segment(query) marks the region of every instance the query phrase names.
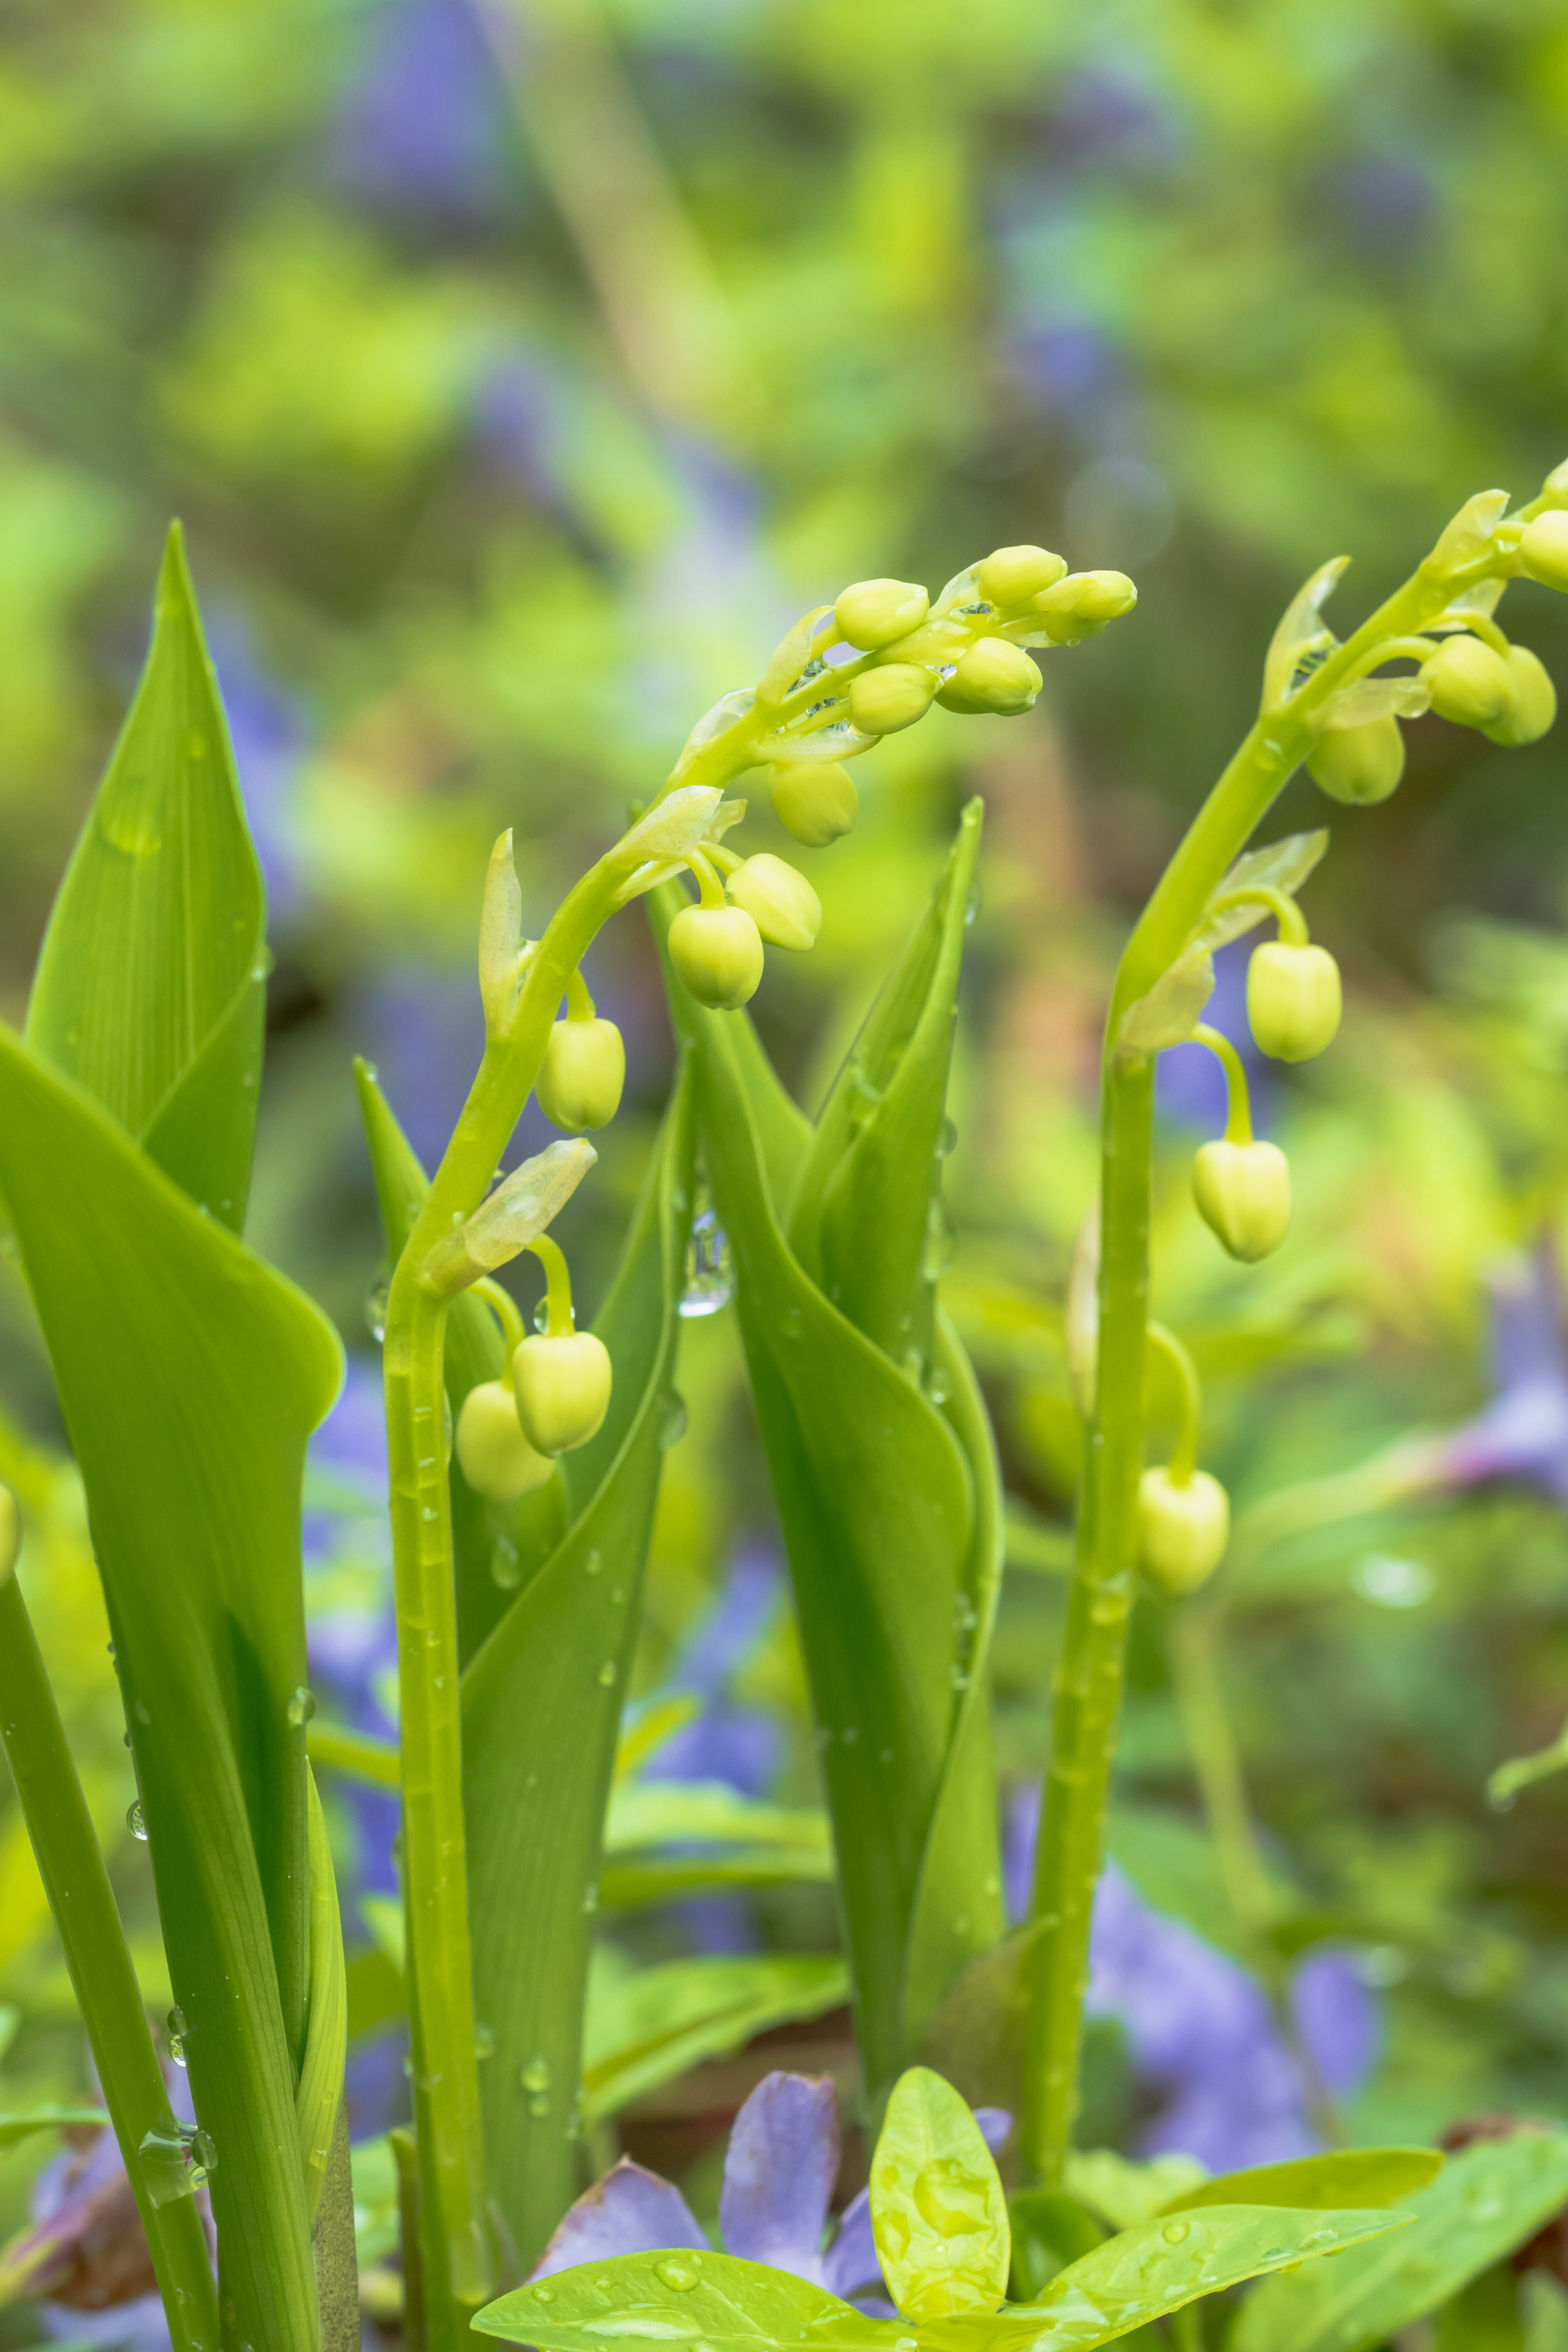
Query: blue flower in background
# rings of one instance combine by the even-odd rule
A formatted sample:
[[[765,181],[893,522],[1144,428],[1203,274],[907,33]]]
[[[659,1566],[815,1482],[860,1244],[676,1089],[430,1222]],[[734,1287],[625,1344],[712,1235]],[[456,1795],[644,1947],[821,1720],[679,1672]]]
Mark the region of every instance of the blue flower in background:
[[[271,925],[287,925],[301,911],[305,895],[297,809],[297,782],[310,735],[303,713],[270,677],[257,657],[248,632],[235,615],[220,615],[210,627],[211,646],[233,747],[246,814],[263,872]]]
[[[1201,1044],[1181,1045],[1159,1055],[1156,1064],[1156,1103],[1158,1117],[1211,1138],[1224,1132],[1227,1110],[1227,1093],[1224,1071],[1215,1055]],[[1247,970],[1255,940],[1246,939],[1221,947],[1214,956],[1215,988],[1203,1018],[1232,1040],[1247,1071],[1254,1129],[1260,1136],[1269,1133],[1273,1073],[1254,1043],[1246,1008]]]
[[[502,202],[516,202],[521,153],[500,68],[469,0],[397,0],[374,11],[365,60],[342,101],[332,138],[332,175],[364,200],[392,209],[426,210],[460,218],[485,218]]]
[[[1490,1276],[1492,1400],[1479,1414],[1442,1437],[1413,1441],[1406,1449],[1415,1484],[1466,1486],[1504,1476],[1519,1477],[1568,1504],[1568,1361],[1561,1277],[1552,1244],[1543,1237],[1530,1258],[1510,1259]]]

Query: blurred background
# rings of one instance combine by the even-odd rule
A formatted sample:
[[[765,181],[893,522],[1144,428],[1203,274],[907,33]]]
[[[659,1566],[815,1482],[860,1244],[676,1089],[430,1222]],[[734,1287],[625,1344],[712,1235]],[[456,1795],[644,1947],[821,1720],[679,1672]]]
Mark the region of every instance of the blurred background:
[[[532,928],[721,692],[751,680],[792,618],[868,572],[941,583],[995,544],[1035,540],[1138,580],[1136,615],[1046,667],[1046,693],[1022,721],[932,718],[857,764],[863,822],[833,850],[795,852],[756,801],[746,845],[798,855],[826,911],[814,955],[773,958],[754,1011],[781,1070],[813,1108],[925,896],[962,801],[985,796],[984,878],[954,1078],[950,1296],[992,1397],[1015,1513],[996,1674],[998,1740],[1020,1840],[1043,1746],[1079,1444],[1059,1339],[1068,1260],[1093,1188],[1098,1030],[1120,940],[1255,707],[1262,649],[1300,577],[1336,552],[1356,559],[1334,607],[1342,632],[1413,565],[1464,497],[1495,483],[1523,499],[1568,448],[1568,12],[1547,0],[1112,0],[1090,10],[1020,0],[81,0],[0,10],[0,1012],[19,1021],[49,899],[137,677],[163,532],[183,517],[271,901],[270,1058],[248,1237],[330,1307],[354,1356],[349,1394],[319,1449],[310,1537],[320,1680],[338,1711],[388,1727],[370,1290],[381,1255],[348,1058],[368,1053],[420,1151],[437,1157],[478,1056],[474,930],[488,845],[510,824]],[[1197,1048],[1163,1066],[1155,1294],[1208,1376],[1209,1453],[1241,1515],[1226,1621],[1188,1657],[1152,1604],[1136,1640],[1116,1846],[1131,1890],[1185,1932],[1169,1971],[1229,1954],[1172,2057],[1103,1954],[1096,2129],[1121,2147],[1240,2145],[1171,2117],[1242,2063],[1203,2039],[1260,1946],[1238,1911],[1214,1724],[1232,1732],[1290,1931],[1344,2013],[1320,2057],[1356,2135],[1422,2137],[1487,2107],[1563,2111],[1568,2097],[1568,1781],[1488,1808],[1488,1772],[1554,1738],[1568,1703],[1568,1373],[1553,1254],[1568,1205],[1568,801],[1562,736],[1511,752],[1426,719],[1412,727],[1404,789],[1370,813],[1333,807],[1299,775],[1266,833],[1333,823],[1306,908],[1347,974],[1345,1028],[1323,1063],[1258,1078],[1260,1121],[1292,1154],[1299,1211],[1289,1244],[1262,1269],[1231,1266],[1190,1209],[1186,1168],[1220,1105]],[[668,1456],[639,1687],[700,1698],[684,1771],[811,1804],[811,1741],[731,1316],[687,1323],[688,1433]],[[0,1460],[35,1514],[27,1580],[156,2005],[160,1961],[80,1505],[18,1280],[0,1265]],[[605,1283],[660,1110],[672,1053],[647,933],[635,912],[604,935],[588,977],[628,1041],[628,1101],[564,1230],[589,1307]],[[79,2034],[15,1806],[0,1814],[0,2027],[7,2106],[80,2081]],[[626,1930],[637,1955],[832,1945],[827,1890],[796,1885],[705,1912],[656,1907]],[[1503,615],[1568,689],[1568,629],[1547,593],[1521,586]],[[341,1817],[343,1868],[387,1889],[386,1827]],[[0,2160],[0,2228],[20,2221],[37,2149]],[[1224,956],[1215,1016],[1238,1032],[1245,950]],[[671,2169],[701,2152],[645,2116]],[[391,2076],[365,2094],[371,2127],[400,2095]]]

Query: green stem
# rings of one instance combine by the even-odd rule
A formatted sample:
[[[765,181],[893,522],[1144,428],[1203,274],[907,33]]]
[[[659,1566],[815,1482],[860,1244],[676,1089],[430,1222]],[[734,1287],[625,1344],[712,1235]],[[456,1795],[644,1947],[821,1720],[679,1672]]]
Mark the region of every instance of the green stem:
[[[1226,894],[1215,901],[1213,910],[1216,914],[1241,905],[1258,904],[1267,908],[1277,919],[1279,939],[1294,947],[1309,944],[1310,934],[1305,917],[1297,901],[1290,894],[1269,886],[1255,885]]]
[[[1201,1388],[1194,1362],[1187,1348],[1163,1325],[1151,1321],[1146,1329],[1149,1341],[1165,1357],[1177,1375],[1182,1402],[1177,1437],[1167,1467],[1173,1485],[1184,1486],[1190,1482],[1197,1463],[1201,1419]]]
[[[528,1244],[528,1249],[542,1261],[546,1278],[546,1336],[551,1338],[570,1337],[575,1331],[569,1269],[561,1247],[546,1234]]]
[[[574,967],[568,975],[566,988],[568,1019],[574,1022],[591,1022],[596,1018],[595,1004],[579,968]]]
[[[1104,1054],[1098,1370],[1079,1519],[1075,1576],[1060,1655],[1036,1872],[1034,1911],[1043,1923],[1034,1958],[1022,2140],[1026,2160],[1047,2187],[1062,2182],[1076,2110],[1089,1942],[1121,1701],[1136,1554],[1137,1492],[1144,1455],[1146,1313],[1153,1062],[1115,1048],[1124,1015],[1182,953],[1212,894],[1311,745],[1310,716],[1379,643],[1416,633],[1496,564],[1491,553],[1442,572],[1430,561],[1311,674],[1285,707],[1263,712],[1190,825],[1123,952],[1110,1009]]]
[[[176,2129],[111,1889],[33,1629],[15,1576],[0,1579],[0,1733],[90,2044],[100,2084],[142,2223],[175,2352],[217,2352],[219,2327],[216,2291],[201,2219],[191,2196],[155,2205],[149,2194],[139,2151],[147,2134],[156,2131],[166,2147]]]
[[[1245,1147],[1253,1141],[1249,1089],[1245,1066],[1235,1045],[1224,1034],[1203,1023],[1194,1026],[1192,1041],[1206,1046],[1221,1063],[1226,1075],[1227,1088],[1227,1116],[1224,1140]]]
[[[532,1085],[568,980],[612,908],[620,875],[602,860],[567,896],[539,944],[505,1034],[489,1040],[469,1097],[393,1276],[387,1307],[384,1359],[400,1691],[404,1876],[420,2189],[426,2335],[432,2352],[453,2352],[467,2340],[468,2319],[494,2290],[496,2269],[486,2194],[467,1885],[453,1544],[444,1417],[443,1350],[447,1304],[423,1279],[430,1257],[482,1201]]]
[[[500,1284],[489,1277],[481,1277],[469,1287],[490,1308],[500,1324],[505,1364],[509,1367],[515,1351],[528,1335],[518,1305]]]

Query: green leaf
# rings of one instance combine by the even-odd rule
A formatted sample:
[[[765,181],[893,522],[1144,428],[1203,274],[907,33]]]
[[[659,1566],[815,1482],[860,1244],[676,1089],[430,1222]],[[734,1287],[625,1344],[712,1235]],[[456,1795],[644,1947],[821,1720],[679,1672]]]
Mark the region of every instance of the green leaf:
[[[817,2352],[902,2352],[915,2341],[897,2321],[873,2319],[795,2275],[718,2253],[685,2252],[625,2254],[561,2273],[503,2296],[477,2315],[474,2329],[540,2347],[546,2352],[600,2352],[607,2342],[748,2347],[810,2347]]]
[[[712,1892],[788,1884],[830,1884],[835,1876],[831,1853],[773,1844],[753,1849],[738,1849],[689,1856],[651,1856],[604,1864],[598,1896],[605,1911],[619,1910]]]
[[[736,1259],[739,1319],[788,1551],[819,1733],[856,1986],[858,2035],[872,2099],[887,2089],[950,1981],[1004,1931],[984,1669],[1001,1572],[1000,1484],[990,1432],[966,1360],[944,1318],[934,1318],[931,1378],[938,1404],[823,1295],[785,1240],[775,1202],[802,1164],[810,1130],[768,1069],[745,1016],[703,1012],[667,971],[673,1017],[692,1062],[704,1166]],[[962,935],[965,894],[948,890],[942,921]],[[874,1154],[866,1160],[870,1200],[880,1199],[888,1167]],[[662,892],[649,901],[657,929],[666,927],[679,898]],[[927,1086],[941,1090],[946,1049],[922,1062]],[[929,1202],[935,1155],[925,1154],[918,1178]],[[956,982],[955,960],[941,956],[943,989]],[[803,1214],[813,1178],[795,1177]],[[836,1232],[848,1233],[851,1208],[842,1203]],[[890,1274],[867,1294],[891,1297]],[[826,1227],[815,1239],[828,1264]]]
[[[57,2131],[68,2126],[108,2126],[108,2112],[100,2106],[69,2105],[49,2105],[24,2113],[0,2113],[0,2148],[8,2148],[40,2131]]]
[[[1312,873],[1328,847],[1330,834],[1325,827],[1289,835],[1240,856],[1211,892],[1205,909],[1188,942],[1188,949],[1213,950],[1269,919],[1267,908],[1259,903],[1222,908],[1222,902],[1248,887],[1268,887],[1295,896]]]
[[[34,982],[25,1032],[32,1050],[95,1096],[185,1192],[236,1233],[242,1228],[250,1173],[265,1009],[264,887],[246,824],[216,677],[205,647],[178,524],[170,532],[157,587],[152,645],[135,698],[54,904]]]
[[[919,2057],[959,2090],[972,2106],[990,2105],[1016,2110],[1021,2097],[1029,2007],[1031,1958],[1042,1931],[1042,1923],[1034,1920],[1015,1930],[973,1959],[950,1986],[928,2023],[920,2044]]]
[[[1213,2208],[1195,2216],[1145,2222],[1127,2230],[1064,2269],[1032,2304],[1007,2306],[993,2318],[956,2317],[924,2324],[921,2332],[921,2352],[1086,2352],[1153,2319],[1262,2273],[1312,2263],[1312,2275],[1338,2276],[1341,2265],[1321,2274],[1315,2257],[1359,2249],[1363,2241],[1405,2228],[1399,2214],[1347,2212],[1327,2217],[1321,2212],[1232,2206]],[[1268,2338],[1269,2352],[1285,2352],[1284,2345]]]
[[[1085,2206],[1065,2191],[1035,2189],[1017,2193],[1008,2201],[1012,2244],[1009,2293],[1014,2301],[1033,2301],[1060,2272],[1103,2242],[1106,2232]]]
[[[237,2307],[238,2333],[257,2344],[294,2345],[315,2325],[315,2290],[296,2137],[293,2084],[306,2031],[310,1885],[304,1720],[290,1702],[307,1680],[299,1531],[305,1442],[336,1395],[342,1360],[335,1334],[310,1302],[189,1202],[88,1094],[51,1072],[0,1025],[0,1170],[85,1486],[142,1799],[174,1996],[186,2016],[190,2077],[199,2116],[219,2152],[211,2190],[222,2242],[220,2295]]]
[[[1068,2154],[1066,2183],[1070,2193],[1120,2231],[1152,2218],[1172,2200],[1204,2182],[1206,2169],[1197,2159],[1175,2151],[1137,2163],[1111,2150],[1103,2148]]]
[[[993,2157],[967,2105],[952,2087],[930,2069],[916,2067],[904,2073],[892,2092],[869,2170],[870,2210],[879,2260],[896,2307],[920,2323],[963,2313],[994,2313],[1006,2292],[1011,2246],[1006,2200]]]
[[[812,2019],[844,2003],[848,1994],[847,1971],[837,1957],[770,1954],[733,1958],[708,1957],[676,1960],[616,1976],[596,1969],[590,1989],[584,2050],[583,2116],[587,2125],[602,2120],[705,2059],[727,2054],[775,2025]]]
[[[1157,2210],[1163,2216],[1217,2204],[1279,2205],[1300,2210],[1367,2209],[1387,2205],[1429,2185],[1443,2168],[1445,2159],[1441,2152],[1416,2146],[1327,2151],[1311,2157],[1236,2171],[1211,2179],[1177,2196]]]
[[[609,1413],[597,1437],[570,1457],[568,1495],[576,1511],[567,1534],[522,1589],[464,1673],[464,1767],[476,2012],[493,2036],[493,2054],[482,2074],[491,2184],[524,2263],[531,2263],[574,2194],[584,2011],[605,1818],[638,1625],[638,1603],[669,1421],[693,1191],[694,1124],[689,1080],[679,1078],[611,1294],[595,1327],[611,1352],[615,1380]]]
[[[656,1780],[618,1785],[611,1799],[604,1840],[606,1853],[623,1853],[662,1843],[746,1843],[825,1853],[831,1848],[827,1819],[819,1809],[775,1806],[746,1798],[725,1782]]]
[[[1230,2352],[1364,2352],[1425,2315],[1525,2241],[1568,2199],[1568,2131],[1522,2129],[1505,2139],[1476,2142],[1448,2158],[1441,2175],[1398,2210],[1415,2217],[1414,2226],[1386,2245],[1358,2250],[1326,2271],[1271,2282],[1247,2299],[1230,2338]]]

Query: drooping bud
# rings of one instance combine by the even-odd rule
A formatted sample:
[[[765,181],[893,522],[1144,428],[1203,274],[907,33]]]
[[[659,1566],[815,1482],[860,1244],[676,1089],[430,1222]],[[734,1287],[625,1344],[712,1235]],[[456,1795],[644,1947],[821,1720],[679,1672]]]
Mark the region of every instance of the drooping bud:
[[[850,681],[848,694],[850,722],[864,734],[879,736],[902,730],[923,717],[937,691],[938,680],[934,674],[920,665],[890,662],[858,676]]]
[[[924,622],[929,609],[929,594],[923,586],[887,577],[856,583],[842,592],[834,606],[836,623],[844,639],[861,651],[875,651],[896,641]]]
[[[745,860],[727,877],[726,889],[731,902],[751,915],[763,941],[797,951],[815,947],[823,915],[817,895],[805,877],[782,859],[763,852]]]
[[[1342,1017],[1342,984],[1335,958],[1320,946],[1279,940],[1258,945],[1250,958],[1247,979],[1247,1012],[1253,1036],[1261,1052],[1291,1064],[1311,1058],[1324,1050],[1335,1035]]]
[[[1509,650],[1508,666],[1511,687],[1511,701],[1502,719],[1482,730],[1492,742],[1514,749],[1536,741],[1549,730],[1556,719],[1557,698],[1553,682],[1538,657],[1527,648],[1512,645]],[[1568,513],[1560,518],[1568,523]]]
[[[1388,798],[1402,779],[1405,757],[1404,739],[1396,718],[1385,715],[1357,726],[1327,728],[1317,736],[1306,763],[1314,781],[1332,798],[1350,805],[1371,805]]]
[[[973,713],[986,712],[995,715],[1020,715],[1032,708],[1041,688],[1040,672],[1026,650],[999,636],[980,638],[957,664],[954,674],[937,696],[943,707]]]
[[[1194,1158],[1193,1194],[1199,1212],[1229,1254],[1242,1262],[1254,1263],[1271,1254],[1284,1239],[1290,1217],[1289,1166],[1282,1150],[1263,1139],[1240,1144],[1219,1139],[1204,1144]]]
[[[1117,571],[1099,571],[1068,574],[1033,599],[1033,610],[1040,615],[1053,642],[1072,645],[1092,635],[1135,606],[1138,593],[1131,579]]]
[[[798,762],[781,763],[771,770],[769,783],[774,813],[793,837],[805,845],[825,846],[852,830],[859,808],[858,791],[847,769],[840,762]]]
[[[21,1525],[20,1513],[15,1496],[7,1486],[0,1484],[0,1583],[13,1573],[21,1548]]]
[[[1229,1535],[1229,1503],[1225,1488],[1210,1474],[1196,1469],[1184,1483],[1178,1483],[1166,1468],[1151,1468],[1141,1475],[1139,1497],[1139,1550],[1141,1570],[1151,1583],[1169,1597],[1180,1598],[1196,1590],[1213,1574],[1224,1554]]]
[[[677,974],[697,1002],[710,1009],[736,1009],[752,997],[763,973],[763,943],[753,917],[742,907],[688,906],[674,917],[668,933],[668,949]]]
[[[982,597],[992,604],[1007,609],[1020,606],[1063,578],[1068,570],[1065,558],[1036,545],[1017,545],[996,550],[977,566],[977,584]]]
[[[552,1463],[531,1444],[522,1431],[513,1391],[504,1381],[478,1383],[467,1395],[458,1420],[455,1444],[459,1465],[469,1486],[487,1500],[508,1504],[542,1485],[552,1475]]]
[[[1557,591],[1568,591],[1568,511],[1553,508],[1534,518],[1525,528],[1518,550],[1526,572],[1534,580]]]
[[[1512,699],[1513,681],[1508,663],[1490,646],[1466,634],[1447,637],[1419,673],[1431,693],[1431,708],[1450,723],[1487,729],[1506,719]]]
[[[605,1418],[612,1390],[612,1362],[604,1343],[591,1332],[575,1332],[558,1336],[530,1335],[513,1353],[511,1373],[518,1417],[526,1440],[540,1454],[553,1457],[584,1445],[596,1433]]]
[[[625,1081],[626,1063],[624,1042],[616,1024],[603,1018],[559,1021],[553,1025],[535,1082],[535,1096],[547,1118],[574,1134],[606,1126],[618,1110]]]

